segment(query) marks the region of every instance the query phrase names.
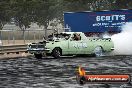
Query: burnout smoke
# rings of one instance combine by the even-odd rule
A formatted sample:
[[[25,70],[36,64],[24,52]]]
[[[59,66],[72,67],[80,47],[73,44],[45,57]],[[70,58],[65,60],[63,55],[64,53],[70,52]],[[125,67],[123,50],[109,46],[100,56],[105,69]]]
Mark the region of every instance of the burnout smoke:
[[[115,50],[112,52],[116,55],[132,55],[132,23],[126,23],[126,24],[122,26],[122,32],[114,35],[111,37],[112,41],[113,41]]]

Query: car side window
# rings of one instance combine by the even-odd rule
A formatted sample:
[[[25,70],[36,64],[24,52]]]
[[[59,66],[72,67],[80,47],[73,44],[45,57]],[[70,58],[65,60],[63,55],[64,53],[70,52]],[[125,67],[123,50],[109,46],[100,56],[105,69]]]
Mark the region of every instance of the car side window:
[[[77,41],[81,40],[81,38],[80,34],[76,33],[74,33],[72,39],[72,40]]]

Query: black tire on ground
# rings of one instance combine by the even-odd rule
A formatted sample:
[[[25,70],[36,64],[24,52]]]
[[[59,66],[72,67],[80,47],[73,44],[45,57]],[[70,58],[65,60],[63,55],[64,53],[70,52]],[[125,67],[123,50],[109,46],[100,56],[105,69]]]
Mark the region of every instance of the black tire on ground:
[[[55,48],[54,50],[53,48],[52,55],[53,57],[57,59],[58,58],[61,56],[61,49],[59,48]]]
[[[81,85],[84,85],[86,82],[86,78],[83,76],[78,76],[77,74],[76,79],[77,83]]]
[[[97,46],[94,50],[94,55],[97,57],[99,57],[103,55],[103,50],[101,46]]]
[[[81,78],[80,76],[80,85],[84,85],[86,83],[86,79],[83,75]]]
[[[42,58],[42,54],[34,54],[35,56],[35,58],[40,59]]]

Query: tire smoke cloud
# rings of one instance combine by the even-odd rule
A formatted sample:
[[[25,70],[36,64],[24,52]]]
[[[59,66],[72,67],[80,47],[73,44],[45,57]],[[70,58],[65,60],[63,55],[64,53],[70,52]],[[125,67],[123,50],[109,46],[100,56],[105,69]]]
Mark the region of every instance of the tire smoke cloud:
[[[124,24],[121,29],[122,30],[121,33],[115,34],[111,36],[112,42],[113,40],[115,50],[112,52],[112,54],[117,55],[132,55],[132,22],[130,22],[125,24]]]

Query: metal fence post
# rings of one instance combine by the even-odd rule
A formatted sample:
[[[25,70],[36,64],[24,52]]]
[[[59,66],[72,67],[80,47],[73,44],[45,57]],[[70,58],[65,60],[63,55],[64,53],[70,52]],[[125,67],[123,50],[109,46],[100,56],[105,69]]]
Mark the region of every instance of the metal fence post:
[[[0,34],[1,40],[1,44],[3,45],[2,39],[3,41],[2,36],[2,29]]]
[[[23,34],[24,40],[24,45],[25,43],[25,29],[24,32],[24,36]]]
[[[12,28],[13,36],[13,44],[15,44],[15,39],[14,34],[14,30]]]
[[[29,35],[29,29],[28,31],[28,39],[26,40],[30,40]]]
[[[9,40],[10,36],[9,35],[9,30],[8,33],[8,43],[9,45]]]
[[[34,32],[34,43],[35,41],[35,30]]]
[[[40,39],[40,29],[39,31],[39,41]]]

